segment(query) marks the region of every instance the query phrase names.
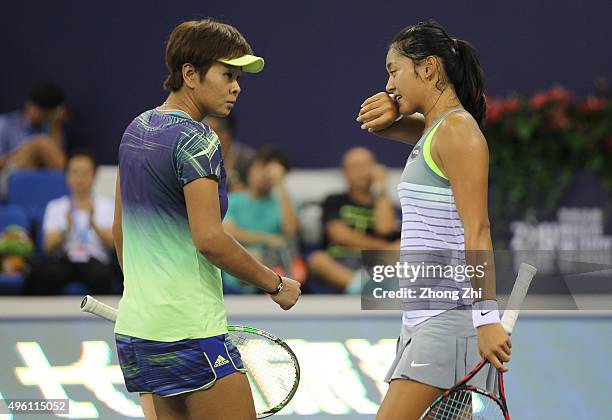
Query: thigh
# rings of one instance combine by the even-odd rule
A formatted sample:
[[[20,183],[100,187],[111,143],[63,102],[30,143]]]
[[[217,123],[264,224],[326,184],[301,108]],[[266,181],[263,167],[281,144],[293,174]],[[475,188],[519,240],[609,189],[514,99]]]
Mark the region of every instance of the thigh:
[[[197,391],[185,395],[185,403],[190,420],[254,420],[256,416],[252,394],[248,380],[246,375],[237,372],[219,379],[210,389],[203,391]]]
[[[155,412],[153,400],[153,393],[140,393],[140,401],[141,407],[143,411],[145,420],[158,420]]]
[[[65,164],[65,155],[62,149],[48,136],[41,135],[32,137],[18,149],[14,153],[11,158],[11,164],[20,169],[34,169],[40,167],[44,169],[63,169]]]
[[[165,397],[155,394],[151,394],[155,413],[157,420],[187,420],[189,419],[186,408],[184,398],[182,395],[171,397]]]
[[[376,416],[376,420],[393,420],[397,419],[408,420],[417,420],[435,399],[445,391],[432,386],[409,380],[396,379],[392,381]]]

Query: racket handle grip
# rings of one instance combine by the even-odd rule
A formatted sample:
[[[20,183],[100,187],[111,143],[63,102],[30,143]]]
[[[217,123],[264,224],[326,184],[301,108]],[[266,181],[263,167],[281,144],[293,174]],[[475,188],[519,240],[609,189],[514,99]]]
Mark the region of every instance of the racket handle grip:
[[[97,300],[91,296],[87,294],[84,298],[81,303],[81,310],[84,312],[88,312],[97,315],[110,321],[115,322],[117,315],[117,310]]]
[[[531,282],[537,271],[535,267],[525,263],[521,263],[515,284],[514,285],[505,310],[501,319],[501,323],[507,333],[511,333],[517,320],[520,310],[520,308],[524,300]]]

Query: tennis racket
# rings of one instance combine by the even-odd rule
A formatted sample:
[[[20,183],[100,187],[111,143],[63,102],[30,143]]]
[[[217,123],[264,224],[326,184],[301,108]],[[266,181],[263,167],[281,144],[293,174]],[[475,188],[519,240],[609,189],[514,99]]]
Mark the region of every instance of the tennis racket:
[[[499,397],[488,391],[467,384],[489,361],[483,358],[465,377],[452,388],[446,391],[434,401],[431,405],[421,416],[419,420],[452,420],[510,420],[505,395],[502,371],[498,371]],[[516,308],[505,310],[500,322],[509,335],[514,327],[520,311],[520,307],[525,298],[529,286],[537,270],[532,266],[522,262],[506,308]]]
[[[300,378],[300,369],[298,361],[292,350],[284,341],[265,331],[255,328],[237,325],[228,326],[229,334],[234,344],[238,349],[247,372],[256,408],[257,418],[263,418],[273,415],[285,407],[296,393]],[[88,295],[81,301],[81,310],[97,315],[112,322],[116,322],[117,310]]]

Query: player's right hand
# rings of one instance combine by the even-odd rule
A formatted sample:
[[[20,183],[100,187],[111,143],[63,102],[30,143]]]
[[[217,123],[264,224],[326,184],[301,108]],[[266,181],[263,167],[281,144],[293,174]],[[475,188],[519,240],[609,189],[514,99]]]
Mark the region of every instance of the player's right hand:
[[[375,132],[383,130],[389,127],[396,121],[399,116],[399,112],[398,105],[394,97],[385,92],[379,92],[365,100],[361,105],[357,121],[362,123],[361,128],[370,132]]]
[[[296,304],[301,294],[300,283],[290,278],[286,277],[282,277],[283,284],[283,288],[281,292],[276,295],[271,296],[272,300],[278,304],[283,310],[288,310]]]

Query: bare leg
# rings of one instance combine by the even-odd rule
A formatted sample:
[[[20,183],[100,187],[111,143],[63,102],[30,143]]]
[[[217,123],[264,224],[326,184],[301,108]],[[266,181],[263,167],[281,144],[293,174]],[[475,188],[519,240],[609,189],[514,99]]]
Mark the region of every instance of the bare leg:
[[[256,420],[256,414],[250,386],[246,375],[241,373],[234,373],[218,380],[213,387],[207,390],[193,392],[185,395],[185,402],[190,420]]]
[[[350,284],[354,274],[352,271],[336,261],[324,251],[314,251],[308,259],[308,264],[312,272],[337,287],[343,290]]]
[[[417,382],[408,380],[397,379],[392,381],[376,416],[376,420],[393,420],[397,419],[408,420],[417,420],[435,399],[444,392],[444,390]]]
[[[188,417],[184,399],[184,395],[180,395],[172,397],[165,397],[155,394],[151,394],[154,407],[154,411],[158,420],[188,420]]]
[[[55,142],[46,136],[36,136],[24,144],[14,152],[10,159],[9,164],[19,169],[34,169],[38,168],[47,169],[63,169],[65,164],[66,158],[65,154]]]
[[[153,397],[151,393],[140,393],[140,403],[144,413],[145,420],[158,420],[154,408]]]

